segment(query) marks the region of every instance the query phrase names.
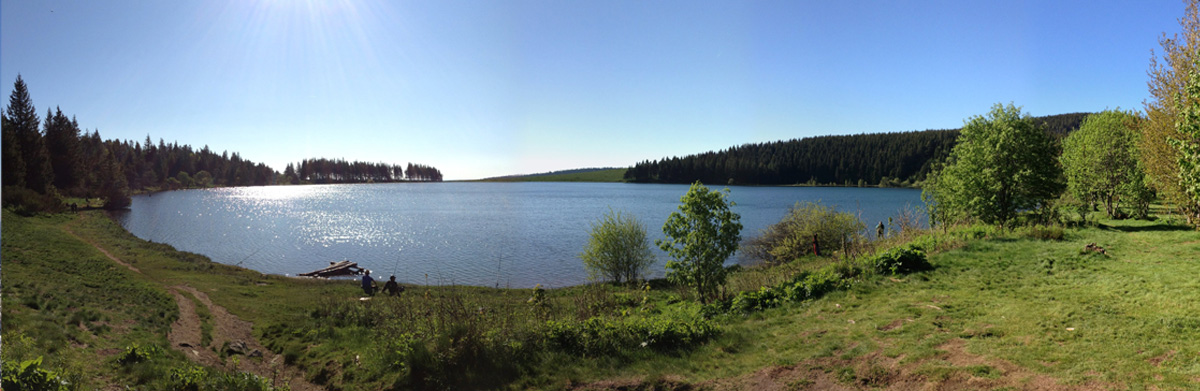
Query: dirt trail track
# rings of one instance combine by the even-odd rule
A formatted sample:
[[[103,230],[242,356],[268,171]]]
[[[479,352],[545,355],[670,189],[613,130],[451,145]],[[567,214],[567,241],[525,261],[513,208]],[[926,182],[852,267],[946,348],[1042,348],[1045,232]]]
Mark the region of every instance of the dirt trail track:
[[[173,324],[168,338],[173,348],[182,352],[195,362],[212,367],[230,367],[233,360],[222,360],[217,353],[228,346],[245,345],[240,354],[232,357],[238,357],[236,370],[252,373],[273,381],[276,385],[289,384],[292,390],[298,391],[319,390],[324,389],[306,381],[300,371],[284,363],[283,356],[275,354],[264,347],[254,338],[252,324],[229,313],[222,307],[211,302],[207,295],[189,286],[183,285],[169,288],[180,308],[180,318]],[[212,316],[213,327],[211,343],[205,347],[201,345],[201,320],[195,308],[195,303],[185,293],[194,297],[208,309]]]
[[[180,317],[172,326],[167,338],[172,348],[183,353],[191,360],[204,366],[231,369],[234,361],[231,357],[237,357],[237,371],[248,372],[273,381],[275,385],[289,385],[293,391],[317,391],[325,389],[305,380],[301,371],[284,363],[284,358],[263,347],[254,337],[252,323],[242,320],[219,305],[213,303],[205,293],[186,285],[165,287],[174,297],[179,309]],[[194,302],[188,295],[194,298],[207,308],[212,317],[213,326],[211,344],[202,347],[202,323]],[[95,248],[111,260],[141,275],[139,269],[115,256],[104,248],[79,236],[68,226],[63,227],[67,233]],[[230,345],[241,349],[239,354],[226,354],[227,359],[222,359],[218,352]]]

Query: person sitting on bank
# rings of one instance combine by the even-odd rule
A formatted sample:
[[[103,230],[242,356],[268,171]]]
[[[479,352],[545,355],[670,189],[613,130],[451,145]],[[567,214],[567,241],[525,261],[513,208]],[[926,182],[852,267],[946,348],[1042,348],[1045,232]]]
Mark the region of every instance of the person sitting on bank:
[[[383,289],[384,293],[390,296],[399,296],[400,293],[404,291],[404,288],[398,285],[394,275],[389,277],[389,281],[384,284]]]
[[[361,280],[362,284],[362,288],[365,293],[370,296],[373,296],[378,289],[377,284],[376,286],[374,279],[370,275],[370,271],[366,270]]]

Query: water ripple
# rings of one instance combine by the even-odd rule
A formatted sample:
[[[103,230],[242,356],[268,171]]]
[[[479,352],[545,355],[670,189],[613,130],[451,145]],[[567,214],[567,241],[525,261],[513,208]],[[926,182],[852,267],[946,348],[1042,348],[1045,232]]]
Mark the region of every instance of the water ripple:
[[[329,261],[352,260],[385,276],[394,274],[405,283],[429,283],[519,287],[572,285],[585,282],[587,277],[579,258],[591,224],[611,208],[633,214],[645,225],[652,241],[662,236],[659,226],[676,207],[687,185],[663,185],[538,183],[522,184],[470,183],[329,185],[256,187],[177,191],[135,197],[131,211],[117,215],[123,226],[141,238],[171,244],[181,250],[203,254],[218,262],[240,265],[268,273],[293,275],[327,266]],[[822,200],[859,213],[867,222],[884,221],[907,204],[919,205],[918,190],[774,187],[734,187],[731,197],[739,204],[733,209],[742,214],[744,238],[775,222],[797,201]],[[658,260],[650,275],[661,276],[666,255],[654,248]]]

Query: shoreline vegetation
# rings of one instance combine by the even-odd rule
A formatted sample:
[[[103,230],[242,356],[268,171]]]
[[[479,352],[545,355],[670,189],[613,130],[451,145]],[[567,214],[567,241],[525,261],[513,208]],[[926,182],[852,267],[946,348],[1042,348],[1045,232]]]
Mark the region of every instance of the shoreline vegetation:
[[[1148,390],[1200,388],[1200,152],[1200,50],[1200,1],[1192,0],[1180,21],[1184,37],[1161,37],[1163,54],[1150,59],[1150,94],[1145,113],[1109,110],[1093,115],[1075,114],[1079,131],[1057,134],[1044,119],[1031,117],[1014,104],[997,104],[986,114],[969,117],[962,130],[813,138],[730,148],[726,151],[640,163],[624,172],[625,181],[693,183],[662,227],[667,239],[655,243],[671,255],[666,279],[639,280],[647,239],[640,222],[611,216],[593,226],[589,267],[601,278],[626,279],[553,289],[407,284],[400,296],[365,296],[357,281],[304,279],[267,275],[136,238],[91,202],[100,198],[104,209],[128,208],[130,189],[294,182],[261,164],[184,146],[99,140],[99,132],[83,133],[74,119],[50,110],[42,123],[19,75],[3,119],[3,209],[0,213],[2,388],[46,390],[306,390],[509,389],[594,390],[706,389],[869,390]],[[844,183],[921,186],[930,225],[924,229],[910,210],[871,230],[852,215],[815,203],[797,204],[777,223],[755,237],[745,238],[728,189],[712,192],[701,183]],[[319,160],[318,177],[329,181],[396,180],[400,166]],[[739,247],[766,262],[752,267],[723,267],[722,262]],[[845,167],[830,163],[882,144],[884,152]],[[419,166],[416,179],[441,179],[435,168]],[[559,175],[614,175],[618,169]],[[928,136],[941,142],[910,142]]]
[[[406,166],[322,158],[303,160],[296,164],[289,163],[282,174],[264,164],[244,159],[236,152],[217,152],[206,146],[195,150],[192,146],[164,142],[161,138],[156,145],[148,134],[143,143],[129,140],[102,139],[98,130],[86,131],[75,118],[66,114],[59,107],[40,117],[23,79],[18,74],[8,104],[1,118],[3,132],[2,170],[4,206],[17,206],[18,212],[25,215],[41,212],[60,212],[68,209],[64,198],[105,199],[104,208],[123,209],[129,206],[131,194],[177,189],[319,183],[440,182],[444,177],[436,167],[410,163]]]
[[[238,384],[233,389],[369,389],[490,388],[589,389],[697,387],[740,389],[766,384],[803,389],[856,389],[965,384],[972,389],[1000,389],[1034,382],[1063,389],[1089,389],[1099,386],[1195,387],[1195,358],[1200,351],[1199,291],[1192,278],[1200,268],[1188,254],[1200,253],[1200,234],[1169,216],[1151,220],[1096,220],[1069,228],[1029,226],[1006,231],[978,224],[931,230],[894,228],[851,261],[805,254],[793,261],[732,270],[721,300],[703,306],[688,287],[657,280],[634,284],[601,283],[554,289],[501,289],[485,287],[408,285],[401,298],[378,296],[363,301],[356,281],[299,279],[258,273],[135,238],[99,210],[25,217],[4,210],[4,363],[29,363],[41,356],[35,367],[85,390],[119,384],[147,390],[191,384]],[[882,253],[917,246],[931,270],[895,273],[877,268]],[[174,337],[189,318],[198,331],[188,343]],[[253,326],[238,339],[231,337],[228,324],[242,321]],[[1104,248],[1104,253],[1085,249],[1090,242]]]
[[[626,169],[609,167],[605,168],[588,168],[554,171],[542,173],[521,175],[514,175],[486,178],[469,181],[470,182],[624,182],[624,176]]]

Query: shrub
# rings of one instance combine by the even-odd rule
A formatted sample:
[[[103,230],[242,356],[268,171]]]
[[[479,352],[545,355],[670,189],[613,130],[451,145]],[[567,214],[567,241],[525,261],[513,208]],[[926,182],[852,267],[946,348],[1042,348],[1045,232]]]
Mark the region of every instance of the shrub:
[[[683,349],[705,341],[718,334],[720,330],[709,320],[695,316],[684,319],[673,317],[628,318],[618,319],[590,318],[581,322],[559,321],[547,321],[544,336],[549,348],[577,355],[608,355],[643,348],[648,348],[660,351],[669,351]]]
[[[874,273],[894,275],[932,269],[931,264],[927,261],[925,253],[920,247],[910,244],[891,249],[859,261],[846,261],[829,264],[814,272],[802,271],[791,280],[775,286],[764,286],[755,291],[743,291],[728,301],[713,303],[704,307],[703,312],[707,318],[730,311],[745,313],[759,311],[779,306],[786,302],[797,302],[819,298],[831,292],[849,288],[855,279],[865,274]]]
[[[176,390],[200,390],[204,384],[207,373],[203,367],[193,366],[188,366],[181,368],[172,368],[168,379],[169,387]]]
[[[997,235],[997,231],[995,227],[984,225],[973,225],[956,231],[956,235],[960,236],[961,238],[969,240],[974,239],[982,239],[995,236]]]
[[[827,254],[831,250],[840,249],[846,244],[852,244],[862,240],[861,232],[865,229],[865,225],[854,215],[811,202],[795,204],[781,221],[763,230],[759,236],[748,241],[744,247],[745,254],[752,258],[771,263],[788,262],[813,253],[813,237],[816,236],[818,247]]]
[[[868,265],[877,273],[888,275],[896,275],[932,269],[932,265],[927,261],[925,252],[919,247],[911,245],[912,244],[890,249],[871,257],[867,258]]]
[[[142,347],[135,343],[126,347],[125,352],[116,360],[122,364],[132,364],[147,361],[155,356],[162,355],[163,351],[162,348],[156,345],[151,345],[147,347]]]
[[[834,266],[830,265],[814,273],[805,275],[786,289],[787,296],[794,301],[798,301],[818,298],[832,291],[849,286],[849,282],[844,279],[843,276],[836,272]]]
[[[16,186],[5,186],[2,190],[3,205],[6,207],[12,207],[14,212],[23,216],[31,216],[37,213],[56,213],[61,212],[65,209],[62,203],[59,199],[53,192],[43,195],[27,188]]]
[[[580,257],[592,278],[605,278],[619,283],[623,281],[628,282],[637,279],[654,260],[649,244],[645,227],[634,217],[610,210],[601,220],[592,225],[590,236]]]
[[[775,307],[781,304],[786,298],[780,290],[773,287],[763,287],[756,291],[741,292],[731,300],[729,310],[744,312],[753,312]]]
[[[1042,240],[1047,240],[1060,241],[1064,240],[1064,230],[1060,227],[1033,226],[1025,230],[1024,235],[1025,237]]]
[[[68,389],[68,384],[57,372],[41,368],[42,356],[35,359],[19,362],[5,361],[2,368],[3,372],[0,388],[11,390],[40,390],[52,391]]]

